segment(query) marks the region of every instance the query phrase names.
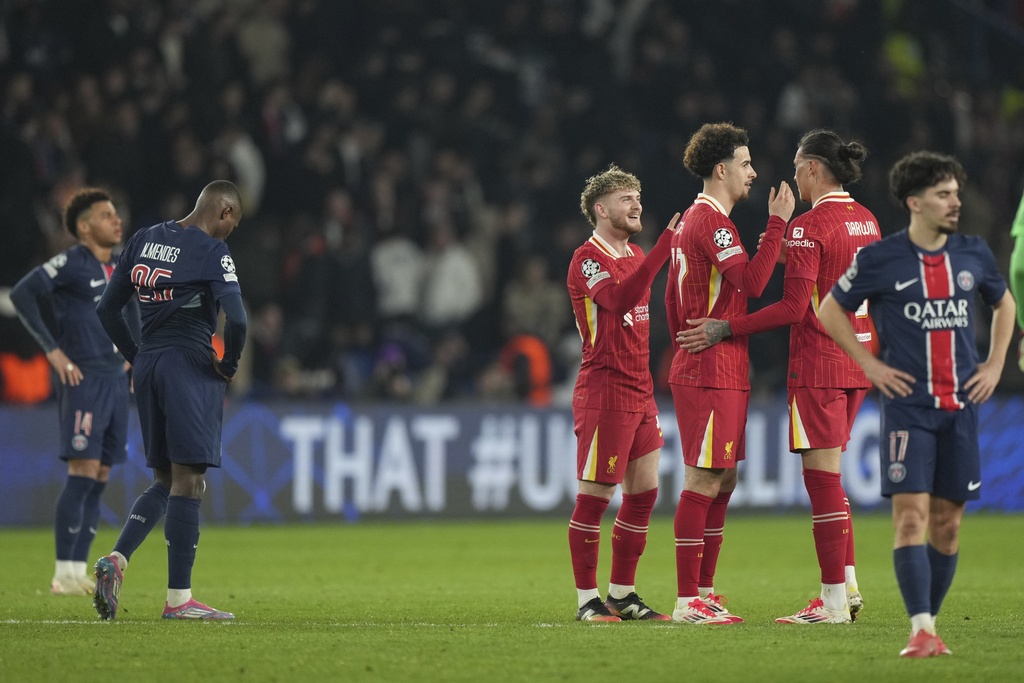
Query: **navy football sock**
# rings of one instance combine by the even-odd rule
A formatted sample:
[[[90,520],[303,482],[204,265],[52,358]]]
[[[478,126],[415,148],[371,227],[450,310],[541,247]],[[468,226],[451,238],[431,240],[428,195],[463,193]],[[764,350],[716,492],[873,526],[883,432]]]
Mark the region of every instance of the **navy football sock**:
[[[91,545],[95,537],[99,524],[101,496],[106,486],[106,482],[95,481],[93,486],[84,501],[81,530],[76,541],[72,555],[72,561],[86,562],[89,560]]]
[[[927,544],[927,554],[931,571],[930,611],[933,616],[938,614],[944,598],[952,582],[957,565],[958,553],[951,555],[945,555],[931,545]]]
[[[114,547],[115,551],[121,553],[127,560],[134,553],[165,513],[168,503],[169,489],[160,483],[155,482],[139,496],[132,507],[127,520]]]
[[[55,532],[56,560],[74,561],[74,549],[83,526],[83,510],[87,496],[95,484],[96,480],[86,477],[68,475],[65,486],[56,504],[54,528]]]
[[[895,549],[893,553],[894,564],[897,581],[909,616],[924,613],[932,614],[930,597],[932,582],[931,570],[926,550],[924,545],[915,545]]]
[[[199,538],[199,519],[200,499],[172,495],[168,501],[165,525],[165,537],[167,541],[168,557],[168,589],[191,589],[191,574]]]

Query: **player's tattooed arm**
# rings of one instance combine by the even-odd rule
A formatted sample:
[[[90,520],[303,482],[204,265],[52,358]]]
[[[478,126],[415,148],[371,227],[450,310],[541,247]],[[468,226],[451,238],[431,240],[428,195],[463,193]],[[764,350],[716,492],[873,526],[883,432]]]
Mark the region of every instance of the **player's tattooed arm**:
[[[686,330],[682,330],[677,333],[676,340],[681,347],[693,353],[699,352],[715,344],[732,335],[732,331],[729,321],[706,318],[686,321],[695,327]]]

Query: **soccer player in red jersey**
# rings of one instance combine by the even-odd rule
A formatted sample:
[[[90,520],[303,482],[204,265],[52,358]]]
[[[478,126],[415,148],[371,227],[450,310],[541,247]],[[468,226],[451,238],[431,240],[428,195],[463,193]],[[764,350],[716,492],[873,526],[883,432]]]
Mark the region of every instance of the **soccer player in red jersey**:
[[[695,624],[728,624],[743,621],[723,607],[724,600],[714,593],[713,582],[722,541],[727,505],[736,484],[736,464],[744,458],[744,435],[749,395],[749,359],[746,336],[725,340],[710,353],[694,354],[680,348],[674,356],[669,376],[687,474],[674,521],[676,548],[678,602],[672,620]],[[778,259],[786,224],[796,203],[787,182],[770,191],[768,224],[759,252],[749,261],[737,230],[729,215],[736,203],[747,198],[756,174],[752,166],[746,131],[728,123],[704,124],[688,141],[683,165],[703,182],[703,188],[673,236],[668,285],[665,298],[668,321],[673,335],[682,329],[683,321],[704,317],[731,319],[747,312],[747,298],[760,296]]]
[[[785,252],[785,276],[783,300],[754,313],[723,321],[704,319],[689,321],[697,325],[678,336],[684,347],[696,354],[721,338],[748,335],[790,324],[788,399],[790,415],[790,450],[801,455],[804,482],[811,501],[813,533],[821,575],[821,594],[806,608],[776,621],[784,624],[851,623],[864,604],[856,581],[853,531],[848,500],[841,484],[840,457],[849,439],[853,422],[871,384],[860,369],[825,332],[818,320],[819,302],[845,272],[859,249],[881,238],[876,217],[842,188],[861,179],[860,163],[868,152],[859,142],[846,143],[832,130],[813,130],[801,138],[794,160],[796,186],[800,199],[811,203],[812,209],[793,220]],[[860,342],[872,342],[866,303],[848,315]]]
[[[581,210],[595,229],[589,239],[575,251],[568,271],[567,284],[582,344],[582,362],[573,397],[579,490],[567,533],[578,598],[577,620],[605,622],[634,619],[667,621],[670,617],[650,609],[637,595],[634,587],[636,566],[645,546],[649,519],[657,496],[659,455],[663,443],[649,366],[649,305],[651,281],[668,257],[673,230],[680,217],[676,214],[647,256],[628,240],[641,231],[640,181],[613,165],[589,179],[581,196]],[[601,600],[596,575],[600,541],[600,521],[618,484],[622,486],[622,503],[613,527],[611,580],[606,602]]]

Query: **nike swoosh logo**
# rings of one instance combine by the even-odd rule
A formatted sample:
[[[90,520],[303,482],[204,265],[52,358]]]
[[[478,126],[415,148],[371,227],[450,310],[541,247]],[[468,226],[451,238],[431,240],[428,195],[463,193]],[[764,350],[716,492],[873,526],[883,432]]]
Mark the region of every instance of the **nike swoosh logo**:
[[[967,486],[968,491],[975,491],[979,489],[982,483],[979,480],[978,482],[970,481]]]
[[[102,286],[106,283],[106,279],[90,279],[90,287],[94,288]]]
[[[919,280],[919,278],[915,278],[904,282],[899,282],[898,280],[895,284],[895,289],[897,292],[905,289],[915,283]]]
[[[69,526],[68,528],[68,532],[72,534],[76,534],[80,532],[81,530],[81,525],[77,526],[79,527],[73,528]]]
[[[589,544],[592,543],[597,543],[601,540],[599,539],[585,539],[585,543]]]

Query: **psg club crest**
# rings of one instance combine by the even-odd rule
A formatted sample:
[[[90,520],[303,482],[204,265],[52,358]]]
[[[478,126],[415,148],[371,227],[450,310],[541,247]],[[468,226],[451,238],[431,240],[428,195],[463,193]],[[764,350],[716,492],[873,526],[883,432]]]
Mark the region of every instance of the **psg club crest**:
[[[733,237],[730,231],[725,228],[719,228],[714,235],[714,241],[717,246],[721,248],[725,248],[731,246],[733,242]]]
[[[83,435],[79,434],[72,437],[72,443],[71,441],[72,448],[76,451],[82,451],[86,449],[88,445],[88,439]]]
[[[228,273],[235,273],[235,266],[232,259],[229,255],[224,255],[221,259],[220,263],[224,271]]]
[[[887,474],[890,481],[894,483],[901,483],[905,478],[907,473],[905,465],[901,462],[894,462],[889,465]]]
[[[601,269],[600,263],[588,258],[582,262],[581,267],[582,273],[586,278],[590,278],[597,274]]]
[[[973,289],[974,285],[974,276],[970,271],[962,270],[957,275],[956,280],[960,288],[965,291],[969,291]]]

